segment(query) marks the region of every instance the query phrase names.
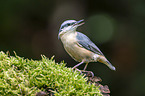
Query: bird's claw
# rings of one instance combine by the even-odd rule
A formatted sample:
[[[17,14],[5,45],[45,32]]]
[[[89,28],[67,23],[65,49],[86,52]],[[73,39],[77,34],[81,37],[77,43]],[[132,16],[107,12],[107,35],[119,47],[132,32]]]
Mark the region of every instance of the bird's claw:
[[[82,73],[86,75],[88,77],[94,77],[94,73],[92,71],[88,71],[80,70],[76,68],[74,68],[78,71],[82,74]],[[72,69],[74,69],[73,67]]]
[[[76,69],[78,71],[82,74],[82,71],[76,68],[72,68],[72,69]]]
[[[87,77],[94,77],[94,73],[91,71],[86,71],[82,70],[83,73],[86,74]]]

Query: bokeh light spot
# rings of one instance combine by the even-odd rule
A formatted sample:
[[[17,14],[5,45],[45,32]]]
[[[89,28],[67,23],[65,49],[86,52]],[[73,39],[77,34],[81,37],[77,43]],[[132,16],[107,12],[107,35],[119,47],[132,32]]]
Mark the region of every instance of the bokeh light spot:
[[[114,26],[115,28],[114,23],[114,19],[109,16],[105,14],[98,14],[100,15],[95,15],[89,18],[88,21],[88,25],[89,29],[88,27],[90,34],[91,38],[97,42],[100,43],[109,42],[107,41],[111,40],[114,32]]]

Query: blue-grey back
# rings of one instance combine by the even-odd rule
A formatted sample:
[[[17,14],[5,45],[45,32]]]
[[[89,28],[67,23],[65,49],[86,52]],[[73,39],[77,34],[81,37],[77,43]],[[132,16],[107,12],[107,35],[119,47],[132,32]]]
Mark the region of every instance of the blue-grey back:
[[[91,51],[97,54],[99,54],[105,56],[103,54],[97,46],[84,34],[79,32],[77,32],[77,36],[76,39],[77,37],[77,42],[86,49]]]

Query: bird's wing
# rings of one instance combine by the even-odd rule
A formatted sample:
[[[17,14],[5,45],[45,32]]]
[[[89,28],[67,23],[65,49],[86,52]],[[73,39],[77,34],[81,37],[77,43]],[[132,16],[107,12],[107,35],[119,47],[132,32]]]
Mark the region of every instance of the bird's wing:
[[[77,32],[77,36],[76,36],[78,44],[82,46],[84,48],[97,54],[99,54],[105,56],[103,54],[97,46],[85,35],[83,33]]]

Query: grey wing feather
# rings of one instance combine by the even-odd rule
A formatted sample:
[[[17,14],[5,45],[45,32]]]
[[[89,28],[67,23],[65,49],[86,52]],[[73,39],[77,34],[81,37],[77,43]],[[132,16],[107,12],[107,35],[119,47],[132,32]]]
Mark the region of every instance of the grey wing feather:
[[[80,45],[86,49],[91,51],[97,54],[99,54],[105,56],[103,54],[97,46],[85,35],[83,33],[77,32],[77,38],[76,36],[77,40],[77,41]]]

